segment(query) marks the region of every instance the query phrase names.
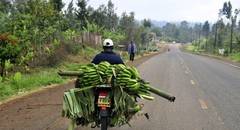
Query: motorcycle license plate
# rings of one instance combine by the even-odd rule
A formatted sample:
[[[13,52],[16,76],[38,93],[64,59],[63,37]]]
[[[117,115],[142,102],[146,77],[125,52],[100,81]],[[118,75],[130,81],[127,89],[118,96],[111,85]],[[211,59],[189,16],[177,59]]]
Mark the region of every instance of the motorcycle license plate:
[[[98,106],[101,107],[110,107],[110,100],[109,96],[105,95],[107,96],[103,95],[99,95],[98,100]]]

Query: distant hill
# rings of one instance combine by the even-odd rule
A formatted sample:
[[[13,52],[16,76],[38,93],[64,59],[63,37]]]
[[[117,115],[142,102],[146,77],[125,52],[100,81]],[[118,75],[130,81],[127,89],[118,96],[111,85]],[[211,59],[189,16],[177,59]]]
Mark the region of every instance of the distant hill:
[[[164,26],[168,23],[173,23],[177,25],[177,26],[180,25],[181,21],[173,22],[163,21],[151,20],[152,24],[158,27],[163,27]],[[198,23],[194,22],[188,22],[191,27],[192,27],[196,24]]]

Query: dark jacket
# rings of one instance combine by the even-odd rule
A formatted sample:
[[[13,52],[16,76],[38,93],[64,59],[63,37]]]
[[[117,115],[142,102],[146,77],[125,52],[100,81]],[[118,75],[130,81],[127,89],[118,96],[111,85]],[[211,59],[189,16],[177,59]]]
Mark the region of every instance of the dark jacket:
[[[103,52],[105,51],[101,52],[101,53],[96,55],[93,60],[92,63],[97,64],[98,64],[103,61],[106,61],[110,63],[111,64],[124,64],[124,63],[120,56],[113,52]]]

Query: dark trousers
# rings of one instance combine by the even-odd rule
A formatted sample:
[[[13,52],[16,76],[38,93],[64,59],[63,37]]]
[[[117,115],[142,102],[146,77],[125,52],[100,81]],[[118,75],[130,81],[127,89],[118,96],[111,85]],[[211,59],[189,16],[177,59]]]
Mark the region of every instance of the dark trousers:
[[[131,53],[130,56],[130,61],[134,61],[134,59],[135,53]]]

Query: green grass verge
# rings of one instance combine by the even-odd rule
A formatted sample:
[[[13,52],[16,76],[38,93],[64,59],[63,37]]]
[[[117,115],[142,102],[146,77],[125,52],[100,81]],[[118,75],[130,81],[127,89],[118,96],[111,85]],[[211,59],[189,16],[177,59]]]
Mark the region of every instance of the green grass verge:
[[[195,52],[197,51],[197,47],[192,45],[188,45],[184,48],[188,51]]]
[[[10,77],[4,82],[0,82],[0,100],[3,100],[13,95],[17,95],[17,94],[21,93],[38,88],[41,86],[44,86],[52,84],[62,83],[65,81],[61,77],[57,75],[57,71],[53,69],[49,69],[47,70],[41,71],[37,73],[18,75],[16,74]]]
[[[236,62],[240,62],[240,52],[232,54],[228,57],[230,57],[230,59]]]
[[[187,51],[197,53],[208,54],[213,56],[217,56],[223,58],[229,59],[235,62],[240,62],[240,52],[235,53],[231,54],[228,56],[224,56],[216,54],[210,53],[208,53],[203,50],[198,50],[196,46],[190,45],[188,45],[183,48],[183,49]]]

